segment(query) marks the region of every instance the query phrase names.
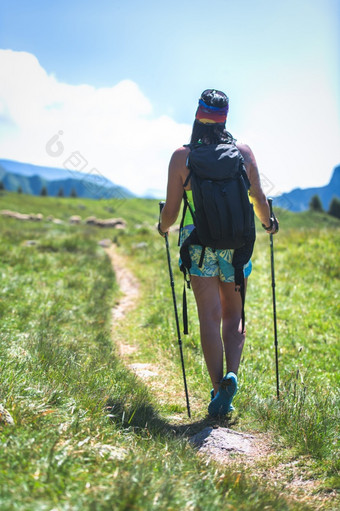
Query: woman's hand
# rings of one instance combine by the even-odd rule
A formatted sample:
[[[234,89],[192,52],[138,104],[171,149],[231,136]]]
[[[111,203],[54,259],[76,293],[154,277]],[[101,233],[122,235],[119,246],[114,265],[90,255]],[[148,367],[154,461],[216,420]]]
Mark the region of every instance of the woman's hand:
[[[262,224],[262,226],[266,231],[269,234],[274,234],[278,232],[279,228],[279,223],[275,216],[271,217],[270,218],[270,222],[269,226]]]
[[[159,222],[158,225],[158,231],[160,235],[164,238],[168,235],[168,231],[164,232],[162,231],[161,226],[161,222]]]

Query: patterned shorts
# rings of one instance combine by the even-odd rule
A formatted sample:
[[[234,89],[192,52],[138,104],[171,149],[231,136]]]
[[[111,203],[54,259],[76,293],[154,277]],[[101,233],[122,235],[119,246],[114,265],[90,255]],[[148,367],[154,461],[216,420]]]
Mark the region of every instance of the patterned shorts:
[[[201,259],[202,247],[199,245],[190,245],[189,250],[192,265],[189,274],[202,277],[212,277],[219,276],[220,281],[229,283],[234,281],[234,268],[232,265],[232,261],[234,250],[230,249],[218,249],[214,250],[206,246],[202,267],[199,267],[200,257]],[[246,279],[249,276],[252,270],[252,264],[250,259],[244,267],[244,275]],[[187,237],[188,233],[183,233],[184,236],[181,235],[181,242]],[[181,261],[178,262],[181,266]]]

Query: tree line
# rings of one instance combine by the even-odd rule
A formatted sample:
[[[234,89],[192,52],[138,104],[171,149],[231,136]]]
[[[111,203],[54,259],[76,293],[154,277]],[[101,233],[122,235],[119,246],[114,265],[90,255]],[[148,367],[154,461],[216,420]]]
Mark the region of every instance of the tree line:
[[[40,196],[48,196],[48,191],[46,186],[42,186],[40,193]],[[61,186],[61,189],[60,187],[56,196],[59,197],[65,197],[64,189]],[[75,189],[73,187],[70,192],[70,197],[75,198],[77,197],[77,193]],[[0,181],[0,191],[6,190],[5,189],[5,187],[2,181]],[[18,185],[17,192],[19,194],[23,193],[22,187]]]
[[[340,199],[336,197],[333,197],[329,206],[329,208],[327,212],[328,214],[337,218],[340,218]],[[309,204],[309,208],[311,211],[324,212],[324,211],[320,197],[317,195],[313,195],[310,200]]]
[[[332,197],[328,212],[324,211],[320,197],[317,195],[313,195],[310,200],[309,205],[309,210],[314,211],[321,212],[325,212],[332,216],[340,219],[340,199],[336,197]],[[41,187],[40,196],[48,196],[48,191],[46,186]],[[57,197],[64,197],[65,195],[62,187],[58,189]],[[70,192],[70,197],[75,198],[77,197],[77,192],[73,187]],[[4,185],[2,181],[0,181],[0,191],[5,189]],[[20,185],[17,190],[17,193],[24,193]]]

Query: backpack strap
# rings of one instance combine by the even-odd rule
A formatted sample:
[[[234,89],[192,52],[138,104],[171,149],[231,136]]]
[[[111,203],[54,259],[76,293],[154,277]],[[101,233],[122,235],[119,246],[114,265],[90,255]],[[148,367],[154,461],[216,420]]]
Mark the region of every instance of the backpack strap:
[[[242,303],[241,316],[242,333],[246,332],[245,331],[244,326],[245,328],[245,314],[244,310],[245,306],[245,291],[244,278],[243,267],[241,268],[235,268],[235,273],[234,271],[235,277],[235,291],[240,293]]]
[[[190,211],[190,213],[193,219],[194,224],[195,226],[195,214],[191,205],[188,199],[188,197],[186,192],[184,189],[183,194],[183,207],[182,216],[179,229],[178,244],[179,247],[180,245],[180,240],[181,234],[184,224],[184,222],[187,210],[188,208]],[[190,177],[190,173],[186,181],[187,182]]]
[[[180,255],[182,263],[181,264],[180,269],[183,273],[184,278],[182,308],[183,328],[183,332],[186,336],[188,333],[188,321],[187,304],[186,291],[186,287],[191,288],[190,273],[191,264],[191,260],[189,252],[189,244],[191,243],[186,243],[187,239],[181,246]]]
[[[178,242],[178,246],[180,246],[180,242],[181,234],[183,227],[185,217],[189,202],[185,191],[184,189],[183,196],[183,207],[182,216],[179,228]]]
[[[192,170],[188,165],[189,165],[188,160],[189,162],[189,156],[187,159],[187,168],[188,167],[190,171],[183,185],[184,189],[187,186],[192,174]]]
[[[239,291],[241,296],[242,304],[241,316],[242,326],[242,333],[244,333],[245,323],[245,314],[244,310],[245,306],[245,288],[243,267],[251,258],[253,251],[255,241],[255,237],[251,236],[250,235],[245,245],[235,250],[233,255],[232,264],[234,268],[235,291]]]
[[[189,155],[188,155],[186,163],[187,168],[189,169],[189,173],[183,185],[183,201],[184,205],[183,207],[182,216],[179,229],[178,246],[180,246],[180,238],[181,230],[183,229],[183,225],[188,207],[194,221],[194,213],[191,207],[186,193],[185,188],[187,186],[192,174],[192,171],[189,165]],[[184,147],[188,147],[191,149],[190,143],[189,145],[184,145]]]
[[[183,298],[182,314],[183,318],[183,332],[186,336],[188,333],[188,319],[187,306],[186,291],[186,287],[191,288],[190,276],[191,260],[189,250],[189,246],[193,244],[200,244],[198,238],[197,233],[195,228],[183,243],[180,248],[180,252],[181,264],[180,269],[183,273],[184,277]]]
[[[206,246],[202,246],[201,254],[198,266],[200,268],[202,268],[203,264],[203,262],[205,254]]]

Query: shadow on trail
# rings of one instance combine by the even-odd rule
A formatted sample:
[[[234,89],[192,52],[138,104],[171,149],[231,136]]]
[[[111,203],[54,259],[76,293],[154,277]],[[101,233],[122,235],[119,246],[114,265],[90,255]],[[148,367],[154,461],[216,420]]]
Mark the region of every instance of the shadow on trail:
[[[135,429],[140,434],[163,435],[177,437],[189,438],[208,427],[212,428],[223,427],[227,428],[237,425],[237,418],[228,415],[220,418],[213,418],[208,415],[202,419],[184,424],[173,424],[162,418],[154,407],[149,403],[135,403],[135,407],[131,402],[129,407],[121,400],[110,398],[107,402],[104,410],[111,421],[119,427]]]

